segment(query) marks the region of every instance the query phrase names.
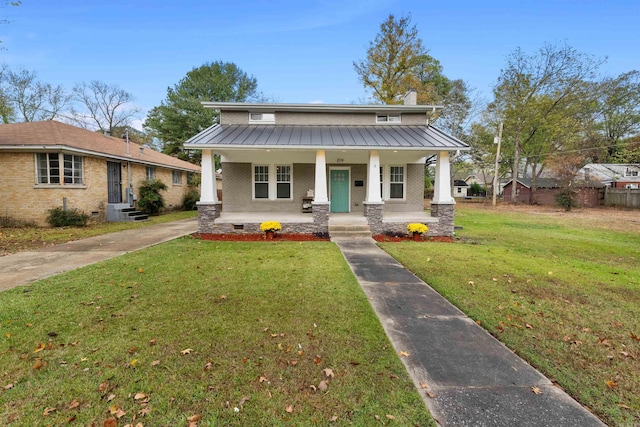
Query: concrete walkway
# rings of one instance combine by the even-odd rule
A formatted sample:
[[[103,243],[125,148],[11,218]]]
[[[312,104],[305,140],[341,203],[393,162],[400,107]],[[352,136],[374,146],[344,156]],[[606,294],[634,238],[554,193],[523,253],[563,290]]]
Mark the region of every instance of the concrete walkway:
[[[0,291],[26,284],[87,265],[193,233],[197,232],[197,218],[182,220],[102,235],[36,250],[0,257]]]
[[[434,418],[444,426],[604,426],[602,422],[536,370],[521,359],[422,281],[379,248],[371,238],[347,239],[332,239],[338,245],[369,299],[396,351],[408,353],[408,357],[401,357]],[[542,393],[536,394],[533,386]]]

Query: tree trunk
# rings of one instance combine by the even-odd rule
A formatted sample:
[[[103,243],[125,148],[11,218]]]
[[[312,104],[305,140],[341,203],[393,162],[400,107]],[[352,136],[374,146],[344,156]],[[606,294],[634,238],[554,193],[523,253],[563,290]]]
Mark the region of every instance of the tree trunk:
[[[518,177],[519,155],[519,137],[517,133],[514,142],[514,156],[512,168],[512,180],[511,197],[511,201],[513,205],[517,204],[517,189]]]

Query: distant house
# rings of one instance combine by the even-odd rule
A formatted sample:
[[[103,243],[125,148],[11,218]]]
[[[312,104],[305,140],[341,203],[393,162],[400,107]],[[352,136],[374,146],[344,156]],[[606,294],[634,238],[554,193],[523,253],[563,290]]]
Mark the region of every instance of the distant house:
[[[468,183],[463,180],[459,180],[455,179],[453,185],[453,197],[456,198],[466,198],[468,195],[468,190],[470,186]]]
[[[594,163],[583,166],[578,172],[577,178],[582,181],[588,183],[598,183],[611,188],[628,188],[635,189],[640,188],[640,164],[597,164]]]
[[[192,174],[200,174],[200,167],[131,142],[54,121],[0,124],[0,217],[8,217],[46,225],[47,210],[58,207],[76,208],[97,218],[113,220],[127,220],[129,216],[126,212],[140,196],[139,191],[140,184],[147,179],[157,178],[169,187],[163,194],[167,208],[177,208],[182,205],[184,196],[189,190],[188,183]]]
[[[416,222],[429,223],[429,235],[453,235],[454,204],[451,188],[449,153],[469,149],[468,145],[428,124],[428,116],[440,107],[415,104],[416,93],[412,91],[405,98],[405,105],[384,105],[203,103],[204,107],[219,109],[221,122],[194,136],[184,144],[185,148],[202,150],[202,174],[201,197],[199,204],[199,232],[204,233],[230,233],[257,232],[261,221],[276,220],[282,223],[284,233],[327,233],[333,220],[339,218],[367,226],[373,234],[405,232],[407,223]],[[436,156],[435,186],[430,215],[424,212],[424,171],[426,158]],[[224,208],[221,212],[219,200],[213,190],[213,154],[220,154],[224,179],[222,191]]]
[[[539,178],[537,182],[535,196],[535,203],[539,205],[557,205],[555,197],[562,190],[562,186],[558,180],[550,178]],[[586,186],[580,186],[575,188],[576,194],[575,200],[579,206],[588,207],[594,207],[600,205],[601,198],[601,194],[599,186],[593,185]],[[531,178],[519,178],[516,185],[517,202],[523,204],[530,204],[532,193],[532,182]],[[512,203],[511,193],[512,193],[513,180],[509,180],[504,187],[504,201],[507,203]]]

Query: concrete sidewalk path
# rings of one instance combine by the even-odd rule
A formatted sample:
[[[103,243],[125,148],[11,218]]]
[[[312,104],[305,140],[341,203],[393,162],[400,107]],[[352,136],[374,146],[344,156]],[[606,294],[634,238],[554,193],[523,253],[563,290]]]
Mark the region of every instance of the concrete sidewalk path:
[[[197,231],[197,218],[191,218],[171,222],[111,233],[36,250],[0,257],[0,291],[26,284],[87,265],[147,247],[174,239]]]
[[[380,248],[370,238],[346,239],[333,239],[339,247],[369,299],[396,351],[409,353],[407,357],[401,357],[430,411],[439,424],[445,426],[604,426],[601,421],[506,347]],[[535,394],[533,386],[542,393]],[[426,391],[432,393],[433,397],[427,396]]]

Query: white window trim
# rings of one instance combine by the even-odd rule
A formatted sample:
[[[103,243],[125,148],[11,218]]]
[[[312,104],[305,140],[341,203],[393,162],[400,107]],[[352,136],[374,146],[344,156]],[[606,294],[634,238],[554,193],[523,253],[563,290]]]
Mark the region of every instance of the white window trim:
[[[74,154],[61,152],[56,153],[46,152],[42,152],[40,153],[35,153],[34,157],[35,169],[35,187],[46,188],[62,187],[73,188],[86,188],[84,170],[85,172],[85,156],[82,156]],[[38,158],[40,154],[47,154],[47,173],[48,179],[50,182],[49,163],[48,158],[49,154],[58,154],[59,172],[60,183],[40,183],[40,175],[39,160]],[[64,164],[64,155],[72,155],[72,161],[74,157],[80,158],[81,162],[82,171],[80,179],[81,183],[65,183],[64,180],[65,177],[64,172],[65,171]]]
[[[294,187],[293,178],[293,164],[279,163],[256,163],[251,165],[251,175],[252,201],[289,201],[293,200],[293,185]],[[268,175],[268,198],[255,198],[255,166],[266,166],[269,168]],[[290,179],[288,182],[290,186],[290,194],[289,198],[277,198],[277,166],[288,166],[290,169]]]
[[[406,201],[407,183],[407,165],[399,164],[391,164],[389,165],[381,165],[381,169],[383,172],[382,192],[381,196],[383,201]],[[402,198],[391,198],[390,193],[391,181],[390,183],[391,169],[393,167],[403,167],[403,194]]]
[[[256,113],[248,112],[248,124],[275,124],[275,113]],[[257,118],[258,115],[261,118]]]
[[[401,124],[402,122],[402,116],[399,114],[379,114],[377,115],[376,116],[376,124],[385,125],[390,125]]]

